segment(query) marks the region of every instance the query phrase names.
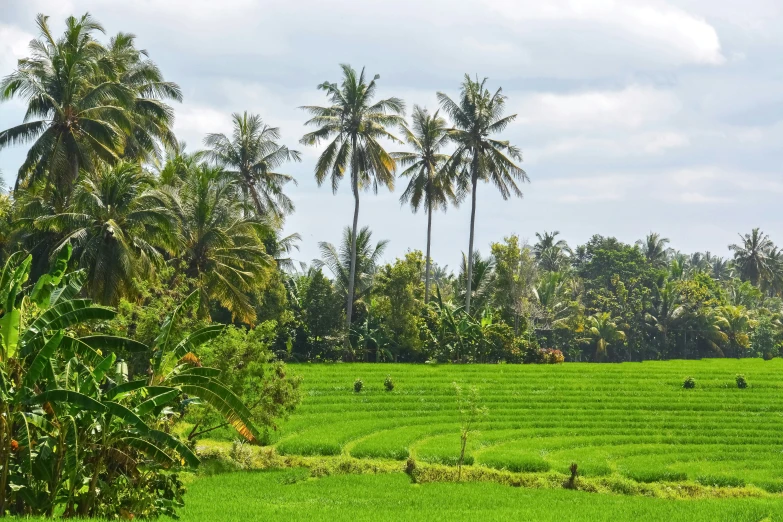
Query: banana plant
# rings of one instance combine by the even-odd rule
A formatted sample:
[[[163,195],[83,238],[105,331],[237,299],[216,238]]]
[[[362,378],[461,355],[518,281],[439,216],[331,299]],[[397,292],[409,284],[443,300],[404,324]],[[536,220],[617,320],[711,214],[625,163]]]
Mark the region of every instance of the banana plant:
[[[174,513],[181,496],[170,471],[182,466],[195,467],[200,463],[194,453],[177,438],[156,428],[159,417],[194,396],[215,407],[247,440],[254,441],[259,437],[245,405],[217,379],[219,371],[201,366],[195,353],[199,345],[220,334],[223,327],[207,326],[176,341],[171,332],[180,312],[198,302],[198,293],[191,294],[164,322],[152,348],[130,339],[105,335],[76,336],[75,332],[89,331],[91,323],[113,319],[117,311],[79,298],[84,272],[67,272],[71,248],[63,248],[51,271],[32,285],[27,284],[33,259],[20,253],[11,255],[0,273],[0,471],[0,515],[15,514],[82,516],[118,517],[136,513],[145,516]],[[150,353],[152,370],[151,377],[123,382],[114,375],[117,351]],[[133,497],[120,493],[134,490]]]

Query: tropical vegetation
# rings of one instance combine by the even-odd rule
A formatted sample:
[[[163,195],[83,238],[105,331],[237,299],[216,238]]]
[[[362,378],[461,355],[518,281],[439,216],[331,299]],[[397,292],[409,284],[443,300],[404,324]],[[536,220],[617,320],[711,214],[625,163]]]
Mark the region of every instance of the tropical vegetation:
[[[437,92],[438,108],[415,106],[406,120],[405,103],[400,97],[379,97],[379,76],[341,64],[339,82],[324,82],[325,106],[303,106],[310,131],[298,139],[306,147],[319,147],[312,169],[317,185],[327,184],[336,192],[347,174],[354,203],[352,224],[334,224],[339,243],[320,242],[318,258],[308,263],[294,259],[301,239],[284,224],[295,210],[290,167],[304,156],[285,143],[295,139],[258,114],[235,112],[229,134],[216,129],[202,140],[204,149],[189,151],[172,130],[181,88],[166,78],[132,33],[104,38],[104,28],[90,15],[68,18],[60,37],[43,15],[28,55],[0,81],[0,101],[14,99],[26,105],[24,120],[0,131],[0,153],[11,146],[27,147],[11,188],[0,195],[0,514],[109,518],[172,514],[182,502],[179,470],[199,465],[195,445],[206,436],[275,444],[279,452],[301,455],[351,452],[407,458],[422,426],[399,425],[393,411],[384,420],[382,441],[343,406],[330,412],[341,427],[324,435],[323,426],[305,414],[294,436],[280,441],[280,423],[301,403],[300,374],[318,380],[325,369],[342,379],[324,390],[310,388],[323,397],[361,383],[351,401],[364,401],[385,378],[361,378],[362,365],[345,365],[355,374],[350,379],[329,365],[291,371],[286,362],[492,363],[500,386],[505,371],[521,372],[543,390],[556,369],[499,365],[674,360],[660,378],[672,383],[671,394],[661,398],[660,429],[675,426],[666,443],[680,443],[695,431],[723,436],[705,421],[667,416],[663,406],[693,398],[706,381],[716,385],[685,358],[776,359],[783,354],[783,253],[760,227],[741,234],[726,254],[676,251],[670,239],[651,231],[633,244],[596,234],[583,244],[571,244],[558,231],[538,231],[531,242],[513,234],[485,246],[476,241],[477,188],[492,184],[503,199],[522,195],[520,186],[530,180],[521,166],[522,152],[503,135],[517,115],[508,113],[502,87],[490,89],[487,79],[465,75],[456,97]],[[427,214],[426,230],[396,260],[384,257],[389,242],[359,223],[366,191],[393,190],[398,176],[405,185],[400,201]],[[461,264],[454,271],[432,258],[433,234],[439,233],[436,214],[470,200],[470,223]],[[562,443],[557,458],[510,457],[530,432],[479,458],[490,467],[560,467],[564,473],[573,447]],[[569,395],[596,384],[571,382],[557,399],[569,407],[557,419],[558,436],[567,441],[574,428],[597,425]],[[458,432],[429,432],[417,451],[433,462],[450,463],[455,455],[438,443]],[[406,386],[400,367],[379,370],[390,381],[389,402]],[[527,412],[505,410],[504,436],[533,419]],[[640,389],[620,388],[589,415],[606,412],[606,401],[641,394]],[[643,483],[642,454],[628,455],[628,471]],[[721,416],[738,410],[735,396],[721,398]],[[769,491],[781,484],[766,474],[753,484]],[[683,377],[694,375],[691,398],[681,399]],[[628,414],[628,423],[652,423],[645,412]],[[748,373],[748,390],[767,376],[760,371]],[[709,396],[694,405],[700,412],[717,407]],[[472,435],[463,439],[465,464],[470,460]],[[608,366],[593,365],[589,371],[599,380]]]

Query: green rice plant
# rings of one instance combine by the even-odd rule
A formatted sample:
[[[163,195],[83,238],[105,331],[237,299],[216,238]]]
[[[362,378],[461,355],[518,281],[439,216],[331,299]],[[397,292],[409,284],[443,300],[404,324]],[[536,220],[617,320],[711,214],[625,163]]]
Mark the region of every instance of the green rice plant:
[[[731,498],[688,500],[671,500],[641,496],[608,495],[561,489],[544,489],[516,488],[488,482],[440,483],[412,484],[410,478],[402,473],[373,475],[336,475],[313,479],[307,470],[283,470],[253,473],[236,473],[199,478],[189,484],[188,502],[180,514],[182,522],[202,522],[220,520],[225,522],[268,521],[306,519],[311,522],[354,522],[358,520],[396,521],[403,520],[461,520],[469,513],[472,518],[491,521],[517,520],[554,521],[641,520],[653,522],[708,522],[721,521],[744,522],[783,519],[783,503],[779,499]],[[618,482],[613,486],[618,489],[622,487]],[[630,480],[625,486],[634,487]]]
[[[491,469],[526,469],[520,457],[550,464],[550,471],[533,471],[538,474],[557,473],[561,484],[569,475],[569,464],[578,462],[580,479],[601,478],[617,482],[612,488],[636,491],[656,481],[693,481],[699,476],[738,477],[769,492],[780,489],[783,456],[779,449],[779,434],[783,428],[783,418],[770,412],[783,411],[782,360],[740,359],[624,363],[610,366],[573,363],[557,365],[450,365],[328,364],[292,365],[291,371],[303,375],[302,404],[274,435],[278,449],[287,456],[348,454],[356,458],[404,460],[411,457],[422,463],[459,464],[461,416],[454,406],[453,382],[482,387],[481,404],[493,413],[476,421],[466,447],[464,465],[471,461]],[[359,372],[366,382],[383,382],[387,375],[405,374],[405,388],[395,388],[394,393],[345,393],[345,382],[352,382]],[[753,393],[734,393],[724,377],[737,374],[754,375]],[[699,393],[686,393],[670,383],[680,381],[682,374],[699,375]],[[625,470],[647,482],[620,479]]]

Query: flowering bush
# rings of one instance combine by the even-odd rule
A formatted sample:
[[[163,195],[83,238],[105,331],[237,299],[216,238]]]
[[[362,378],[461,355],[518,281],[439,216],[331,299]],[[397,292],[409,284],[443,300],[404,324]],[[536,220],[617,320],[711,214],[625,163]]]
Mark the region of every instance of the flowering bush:
[[[545,364],[558,364],[563,363],[565,359],[563,354],[560,350],[556,349],[543,349],[543,358]]]

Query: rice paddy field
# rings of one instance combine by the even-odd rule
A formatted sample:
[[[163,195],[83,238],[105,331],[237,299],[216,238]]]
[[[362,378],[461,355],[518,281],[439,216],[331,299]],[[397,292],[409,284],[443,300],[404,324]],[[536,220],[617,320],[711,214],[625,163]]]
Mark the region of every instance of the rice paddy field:
[[[537,490],[511,487],[490,483],[446,483],[414,484],[402,473],[378,475],[338,475],[315,479],[307,477],[306,470],[291,469],[279,471],[233,473],[200,478],[190,485],[185,507],[181,513],[181,522],[243,522],[255,520],[351,521],[437,521],[476,520],[587,521],[620,520],[711,522],[720,521],[742,522],[783,520],[783,502],[766,499],[721,499],[675,500],[606,494],[596,494],[558,489]]]
[[[425,365],[355,364],[292,365],[292,370],[303,376],[304,399],[300,407],[275,435],[274,446],[281,455],[343,455],[363,459],[386,459],[455,464],[460,450],[458,412],[452,382],[477,387],[489,414],[479,422],[469,440],[466,463],[509,471],[538,473],[553,472],[567,473],[571,463],[577,463],[581,477],[619,477],[642,483],[681,482],[707,486],[737,487],[750,486],[772,494],[783,492],[783,359],[704,360],[606,364],[518,365]],[[735,383],[736,374],[744,374],[749,386],[740,390]],[[696,388],[684,390],[682,383],[689,375],[696,380]],[[359,377],[364,381],[363,391],[355,394],[352,383]],[[387,374],[395,383],[394,391],[386,391],[383,384]]]

